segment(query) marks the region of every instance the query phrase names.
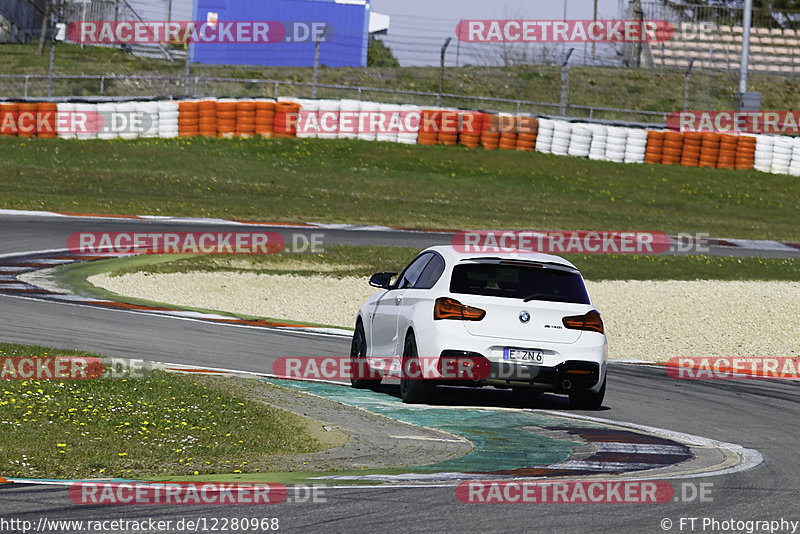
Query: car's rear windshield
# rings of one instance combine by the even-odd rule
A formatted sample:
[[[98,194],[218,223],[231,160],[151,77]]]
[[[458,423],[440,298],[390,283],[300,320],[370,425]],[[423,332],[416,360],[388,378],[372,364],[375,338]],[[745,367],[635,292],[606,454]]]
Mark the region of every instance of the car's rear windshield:
[[[450,288],[451,293],[502,297],[506,298],[553,301],[583,304],[589,304],[590,301],[581,275],[576,271],[558,266],[546,266],[537,264],[465,263],[454,267]]]

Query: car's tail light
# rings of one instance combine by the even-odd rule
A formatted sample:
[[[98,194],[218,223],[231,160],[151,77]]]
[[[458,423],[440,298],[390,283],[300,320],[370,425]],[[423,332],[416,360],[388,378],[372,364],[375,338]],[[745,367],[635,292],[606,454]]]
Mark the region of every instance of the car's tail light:
[[[464,305],[455,299],[444,297],[440,297],[435,301],[434,316],[435,320],[445,319],[479,321],[483,319],[486,314],[485,310],[478,308]]]
[[[584,315],[564,317],[562,320],[564,326],[569,329],[592,331],[604,334],[604,326],[600,314],[595,310],[593,310]]]

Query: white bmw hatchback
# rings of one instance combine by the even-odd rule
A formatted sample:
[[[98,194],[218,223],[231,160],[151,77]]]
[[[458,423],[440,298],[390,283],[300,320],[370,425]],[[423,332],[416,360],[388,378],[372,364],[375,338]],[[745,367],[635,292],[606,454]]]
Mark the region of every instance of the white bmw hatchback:
[[[591,303],[581,274],[570,262],[557,256],[534,253],[465,253],[448,246],[435,246],[422,251],[392,283],[396,273],[378,273],[371,278],[370,284],[381,289],[359,309],[351,349],[351,367],[368,371],[354,374],[351,383],[355,388],[376,388],[384,376],[399,376],[402,400],[408,403],[428,403],[437,384],[510,388],[525,395],[535,396],[545,391],[569,395],[571,407],[582,409],[598,409],[602,404],[606,388],[607,342],[600,314]],[[471,369],[473,373],[450,373],[453,368],[461,370]]]

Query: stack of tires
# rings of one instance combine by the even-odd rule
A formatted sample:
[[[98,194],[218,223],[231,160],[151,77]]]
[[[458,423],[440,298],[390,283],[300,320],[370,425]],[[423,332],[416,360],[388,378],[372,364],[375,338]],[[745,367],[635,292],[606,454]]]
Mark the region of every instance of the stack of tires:
[[[588,158],[594,160],[606,160],[606,154],[608,135],[608,127],[600,124],[593,124],[588,126],[592,131],[592,139]]]
[[[664,137],[662,155],[662,164],[667,165],[677,165],[681,162],[684,140],[684,136],[680,132],[670,131],[664,132]]]
[[[214,99],[208,99],[198,102],[198,129],[199,135],[206,137],[217,137],[218,133],[217,126],[217,101]]]
[[[720,134],[713,132],[706,132],[702,134],[699,167],[704,168],[716,168],[719,156],[720,144]]]
[[[720,137],[720,142],[717,163],[717,168],[728,169],[734,169],[738,142],[738,135],[722,134]]]
[[[17,136],[18,132],[18,127],[19,105],[16,103],[0,103],[0,136]]]
[[[238,101],[236,109],[236,128],[235,132],[237,137],[249,138],[254,136],[256,131],[256,103],[253,101]]]
[[[337,138],[342,139],[357,139],[357,134],[358,119],[360,112],[360,101],[354,100],[341,100],[340,104],[339,123],[337,131]]]
[[[746,135],[741,135],[736,137],[738,137],[736,150],[735,167],[738,170],[748,170],[753,169],[756,146],[756,136]]]
[[[627,139],[624,160],[625,163],[644,163],[645,159],[647,140],[647,131],[642,129],[628,128],[627,131]]]
[[[517,140],[518,135],[517,130],[516,118],[511,115],[502,113],[498,115],[500,134],[498,146],[500,150],[516,150]]]
[[[534,151],[537,137],[539,124],[537,118],[526,116],[517,117],[518,132],[516,146],[516,150],[532,152]]]
[[[199,135],[200,128],[199,125],[199,102],[195,101],[181,101],[178,106],[179,114],[178,124],[180,137],[193,137]]]
[[[478,112],[462,112],[459,117],[459,143],[469,148],[477,148],[480,144],[483,124],[484,122],[483,114]]]
[[[179,136],[179,110],[177,102],[165,101],[158,104],[159,129],[158,130],[160,138],[171,138]]]
[[[697,167],[700,162],[703,138],[703,134],[699,132],[687,132],[683,134],[683,149],[681,155],[681,165],[689,167]]]
[[[419,144],[428,146],[438,144],[438,139],[439,131],[441,128],[441,112],[436,110],[428,109],[423,109],[421,112],[421,123],[418,135],[418,142]]]
[[[291,138],[296,137],[297,129],[297,119],[300,108],[300,104],[292,101],[280,101],[276,103],[276,109],[274,119],[274,136],[278,138]]]
[[[358,130],[357,139],[365,141],[375,141],[377,138],[377,132],[374,126],[375,122],[372,120],[372,116],[380,112],[380,104],[374,102],[362,101],[360,107],[360,115],[357,120]]]
[[[487,113],[482,116],[483,120],[480,143],[483,148],[487,150],[495,150],[499,147],[501,136],[501,131],[500,117],[497,115]]]
[[[758,171],[767,173],[771,172],[772,166],[773,153],[774,137],[766,135],[756,135],[756,145],[754,153],[754,164],[753,168]]]
[[[447,146],[454,146],[458,143],[459,127],[459,112],[451,110],[442,110],[440,116],[440,128],[438,133],[437,142]]]
[[[576,157],[588,157],[590,152],[592,136],[592,130],[583,125],[576,124],[572,126],[572,131],[568,151],[568,155]]]
[[[793,146],[792,149],[792,156],[788,170],[788,173],[793,176],[800,176],[800,138],[794,138],[792,141]]]
[[[63,117],[68,117],[64,124],[57,128],[57,137],[63,139],[76,139],[76,129],[74,126],[75,119],[78,118],[75,116],[76,104],[70,103],[57,103],[57,112]],[[134,112],[136,111],[135,103],[129,103]]]
[[[664,144],[665,132],[652,130],[647,132],[647,142],[645,154],[645,162],[652,164],[660,164],[662,160]]]
[[[552,139],[551,154],[563,156],[568,155],[572,129],[571,123],[560,120],[554,120],[554,130]]]
[[[774,138],[771,168],[771,172],[774,174],[788,174],[792,157],[793,145],[792,138],[784,136],[778,136]]]
[[[216,109],[217,129],[217,136],[223,138],[231,138],[235,136],[236,132],[236,127],[238,112],[238,102],[230,99],[222,99],[217,101]]]
[[[608,133],[606,144],[606,160],[618,163],[624,162],[627,142],[627,129],[625,128],[609,126],[607,129]]]
[[[36,103],[26,103],[19,103],[19,111],[17,125],[18,137],[31,138],[36,137],[37,131],[36,123],[37,109],[38,107]]]
[[[403,105],[399,107],[403,118],[403,130],[398,134],[397,139],[398,143],[407,144],[416,144],[420,129],[420,120],[411,120],[411,116],[421,116],[421,108],[413,105]]]
[[[547,154],[551,153],[555,125],[553,120],[549,119],[540,119],[535,146],[535,150],[538,152]]]

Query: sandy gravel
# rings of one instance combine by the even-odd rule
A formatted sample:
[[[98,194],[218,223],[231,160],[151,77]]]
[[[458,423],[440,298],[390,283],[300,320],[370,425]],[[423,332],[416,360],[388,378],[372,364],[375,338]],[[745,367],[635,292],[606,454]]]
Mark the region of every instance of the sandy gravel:
[[[611,357],[664,361],[674,356],[800,356],[800,283],[790,282],[654,281],[605,281],[587,283],[590,294],[603,315],[609,340]],[[90,277],[89,282],[119,294],[178,305],[347,327],[352,327],[358,307],[374,291],[363,278],[323,275],[305,276],[241,273],[137,274],[116,277],[105,274]]]

